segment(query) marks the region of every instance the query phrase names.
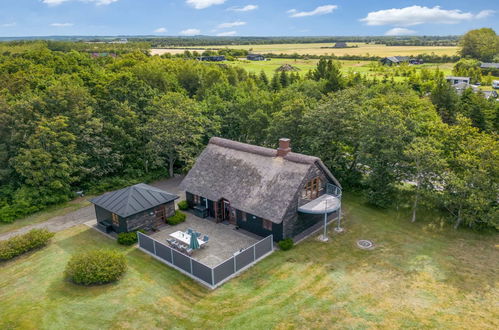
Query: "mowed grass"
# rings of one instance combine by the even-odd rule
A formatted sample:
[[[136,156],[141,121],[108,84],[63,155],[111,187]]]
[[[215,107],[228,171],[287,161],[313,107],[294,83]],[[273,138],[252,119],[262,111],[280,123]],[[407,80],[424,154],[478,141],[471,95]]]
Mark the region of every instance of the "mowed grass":
[[[90,202],[88,201],[89,197],[83,198],[78,198],[60,205],[51,206],[44,210],[14,221],[15,222],[9,223],[4,223],[0,222],[0,234],[19,229],[28,225],[34,224],[46,221],[52,218],[57,216],[61,216],[66,214],[77,210],[86,206],[90,205]]]
[[[436,55],[456,55],[458,48],[457,46],[389,46],[377,44],[357,43],[346,43],[350,46],[356,45],[359,47],[345,48],[324,48],[327,47],[332,47],[334,43],[299,43],[297,44],[273,44],[251,45],[224,45],[202,46],[180,48],[158,49],[151,49],[151,55],[160,55],[166,53],[176,53],[183,52],[186,48],[191,50],[198,49],[219,49],[223,48],[240,49],[245,49],[255,53],[293,54],[296,53],[300,55],[329,55],[333,54],[337,56],[348,55],[365,55],[385,57],[398,55],[403,56],[434,53]]]
[[[277,68],[284,64],[289,64],[299,69],[298,73],[302,75],[306,74],[310,70],[316,69],[317,59],[310,59],[306,60],[302,59],[272,59],[267,61],[251,61],[245,60],[229,61],[223,62],[228,65],[242,67],[248,71],[257,74],[263,70],[268,76],[272,76]],[[375,77],[382,78],[385,73],[384,71],[380,71],[377,66],[374,70],[372,65],[378,63],[375,61],[343,60],[340,61],[342,73],[357,72],[371,78]],[[447,75],[450,75],[452,71],[453,63],[431,64],[427,64],[411,66],[417,70],[420,70],[424,68],[432,70],[439,69]],[[395,70],[395,67],[380,67],[388,73],[391,70]]]
[[[125,248],[84,226],[57,233],[54,242],[45,248],[0,265],[0,328],[46,329],[167,328],[185,329],[196,328],[256,329],[399,328],[498,329],[499,325],[497,262],[499,258],[498,235],[478,234],[463,230],[455,231],[440,227],[438,216],[427,217],[414,225],[408,222],[410,215],[407,210],[378,210],[365,206],[358,197],[347,196],[345,200],[346,216],[345,233],[332,236],[330,242],[323,243],[311,238],[287,252],[278,251],[215,291],[210,291],[133,247]],[[118,283],[104,286],[80,287],[67,282],[62,274],[69,257],[76,252],[96,247],[120,250],[127,255],[129,270]],[[359,239],[372,239],[377,247],[371,251],[359,250],[354,243]]]

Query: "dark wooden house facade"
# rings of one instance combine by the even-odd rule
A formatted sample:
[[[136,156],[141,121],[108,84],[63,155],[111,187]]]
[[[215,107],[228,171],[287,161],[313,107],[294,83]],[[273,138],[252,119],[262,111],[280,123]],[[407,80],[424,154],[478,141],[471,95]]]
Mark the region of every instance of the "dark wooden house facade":
[[[99,226],[108,230],[112,230],[117,233],[135,231],[141,229],[151,230],[158,227],[165,222],[166,218],[172,216],[175,211],[175,206],[174,201],[180,197],[143,183],[135,185],[118,190],[106,193],[91,200],[95,207],[96,218]]]
[[[180,187],[186,191],[188,206],[207,209],[208,216],[217,222],[228,222],[241,228],[261,236],[273,235],[275,241],[290,237],[295,237],[324,218],[324,207],[318,212],[310,212],[306,210],[307,205],[327,196],[331,198],[329,209],[330,217],[334,216],[334,197],[327,194],[328,186],[340,187],[339,183],[319,158],[291,152],[289,139],[281,139],[278,149],[266,148],[214,137],[198,158],[195,164],[184,179]]]
[[[257,61],[265,61],[265,57],[263,55],[259,54],[248,54],[246,58],[248,59],[246,60]]]

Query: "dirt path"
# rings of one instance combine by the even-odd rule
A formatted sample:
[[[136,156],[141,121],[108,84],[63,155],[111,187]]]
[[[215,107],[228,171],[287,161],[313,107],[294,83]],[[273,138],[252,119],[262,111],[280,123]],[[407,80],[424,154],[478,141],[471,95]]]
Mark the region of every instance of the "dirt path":
[[[6,233],[0,234],[0,240],[4,240],[16,235],[22,234],[34,229],[39,229],[43,228],[53,232],[57,232],[82,224],[91,220],[95,219],[95,214],[93,205],[90,205],[64,215],[54,217],[46,221],[23,227]],[[152,183],[151,185],[169,192],[181,196],[181,199],[184,199],[184,195],[182,191],[179,190],[179,185],[184,176],[175,176],[174,178],[162,180]]]

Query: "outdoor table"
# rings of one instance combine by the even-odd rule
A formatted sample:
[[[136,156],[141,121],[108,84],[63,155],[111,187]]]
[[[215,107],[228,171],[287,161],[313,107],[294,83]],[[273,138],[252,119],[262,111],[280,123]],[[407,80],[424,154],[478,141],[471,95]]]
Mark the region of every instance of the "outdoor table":
[[[177,231],[175,232],[170,234],[170,236],[179,241],[187,245],[188,246],[190,245],[191,235],[181,231]],[[203,245],[207,242],[201,241],[203,240],[198,239],[198,242],[201,247]]]

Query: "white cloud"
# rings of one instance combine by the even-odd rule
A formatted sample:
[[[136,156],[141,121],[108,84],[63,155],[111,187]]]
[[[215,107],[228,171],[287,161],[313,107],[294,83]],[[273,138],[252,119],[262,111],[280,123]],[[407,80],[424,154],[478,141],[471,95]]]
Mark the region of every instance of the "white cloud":
[[[11,22],[13,23],[8,23],[0,24],[0,27],[13,27],[17,25],[15,22]]]
[[[193,28],[188,29],[184,30],[183,30],[179,33],[182,35],[186,36],[190,36],[199,35],[201,32],[201,30]]]
[[[214,5],[220,5],[226,2],[228,0],[186,0],[186,3],[192,7],[196,9],[202,9],[207,8]]]
[[[290,17],[296,18],[301,17],[313,16],[318,15],[322,15],[331,13],[336,9],[339,7],[335,5],[323,5],[325,6],[320,6],[311,11],[305,11],[299,12],[295,9],[291,9],[286,12],[290,14]]]
[[[237,34],[237,32],[235,31],[229,31],[225,32],[222,32],[217,34],[217,36],[233,36]]]
[[[475,17],[476,19],[480,19],[488,17],[494,14],[496,12],[493,10],[483,10],[476,14]]]
[[[413,35],[417,33],[416,31],[410,29],[404,28],[396,27],[389,30],[384,34],[387,36],[398,36],[409,35]]]
[[[50,6],[56,6],[66,2],[73,1],[85,2],[90,3],[94,3],[97,5],[108,5],[115,2],[120,1],[118,0],[40,0],[44,3]]]
[[[409,6],[411,7],[399,8],[395,8],[371,12],[364,18],[360,20],[371,26],[391,25],[406,26],[411,26],[428,23],[449,24],[454,24],[475,19],[483,18],[491,15],[495,11],[489,10],[484,10],[475,15],[469,12],[463,12],[457,9],[451,10],[445,10],[440,8],[440,6],[436,6],[432,8],[421,6]]]
[[[167,29],[163,27],[161,27],[156,29],[155,28],[154,33],[166,33],[167,31]]]
[[[54,27],[69,27],[75,25],[72,23],[51,23],[50,25]]]
[[[235,22],[222,23],[217,26],[217,29],[231,28],[233,27],[246,25],[248,23],[241,21],[233,21]]]
[[[231,7],[226,10],[232,11],[241,12],[243,12],[252,11],[258,9],[258,5],[245,5],[247,6],[239,7]]]

